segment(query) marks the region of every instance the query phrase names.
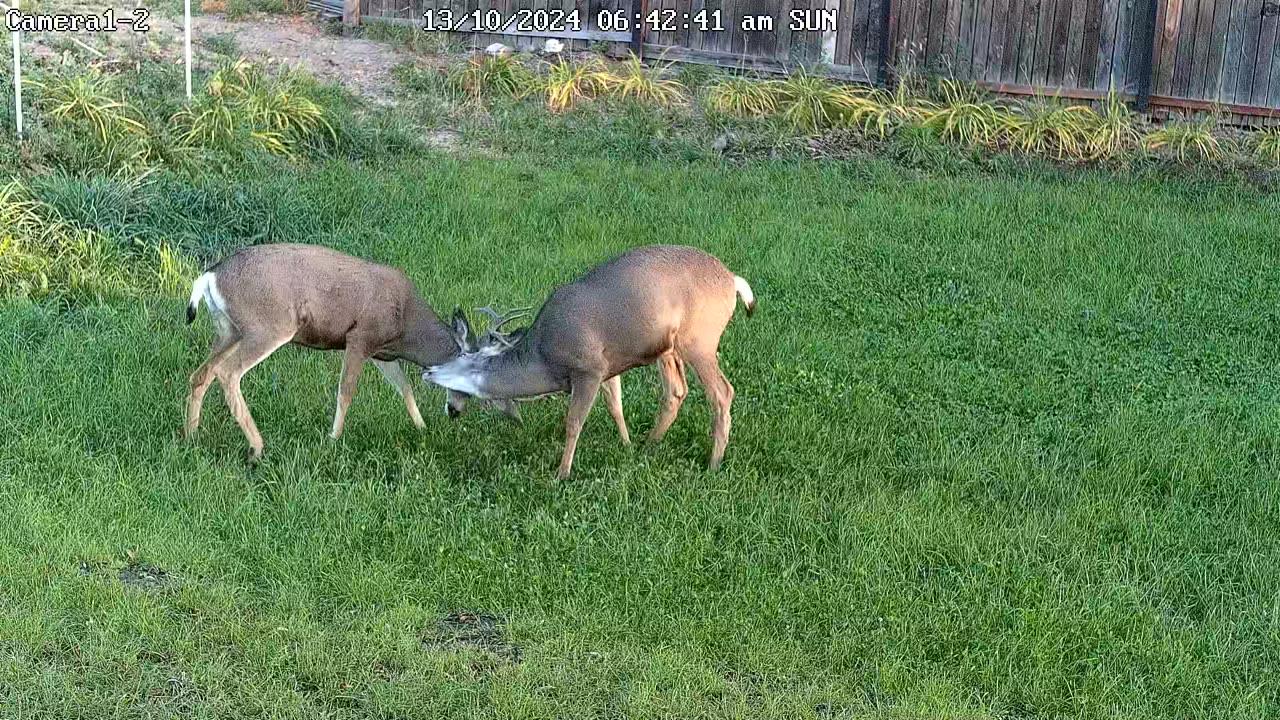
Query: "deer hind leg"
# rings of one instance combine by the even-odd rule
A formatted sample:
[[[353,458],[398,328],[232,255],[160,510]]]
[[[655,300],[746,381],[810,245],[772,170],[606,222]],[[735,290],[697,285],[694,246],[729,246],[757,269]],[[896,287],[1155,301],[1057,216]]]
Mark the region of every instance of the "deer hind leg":
[[[629,432],[625,420],[622,403],[621,375],[616,375],[602,383],[601,388],[608,411],[618,429],[624,446],[630,446]]]
[[[216,366],[215,372],[223,387],[224,400],[250,444],[250,461],[256,461],[262,456],[263,440],[250,413],[240,387],[241,377],[280,347],[288,343],[293,337],[243,336]]]
[[[676,417],[688,390],[685,375],[684,361],[673,351],[660,356],[657,365],[663,388],[663,394],[657,418],[648,438],[648,442],[657,443],[664,437]]]
[[[596,399],[602,380],[597,376],[579,376],[571,380],[571,397],[565,421],[566,440],[561,462],[556,479],[562,480],[569,477],[578,439],[586,419]]]
[[[715,349],[701,349],[695,354],[691,354],[688,359],[705,390],[712,413],[712,450],[707,469],[716,470],[720,466],[727,445],[731,422],[730,408],[734,395],[734,389],[719,367]]]
[[[193,374],[190,379],[190,390],[186,405],[186,416],[183,432],[186,437],[192,436],[198,430],[202,409],[203,401],[209,387],[216,378],[217,365],[233,350],[238,341],[235,336],[220,334],[215,341],[206,360]]]
[[[341,436],[345,421],[345,416],[355,393],[359,377],[362,371],[364,363],[368,356],[363,350],[349,343],[344,354],[341,378],[337,395],[337,403],[330,437],[335,440]]]
[[[413,424],[419,429],[425,429],[425,424],[414,399],[411,386],[398,362],[394,360],[388,361],[382,361],[374,359],[373,363],[381,372],[383,376],[396,390],[403,399]]]

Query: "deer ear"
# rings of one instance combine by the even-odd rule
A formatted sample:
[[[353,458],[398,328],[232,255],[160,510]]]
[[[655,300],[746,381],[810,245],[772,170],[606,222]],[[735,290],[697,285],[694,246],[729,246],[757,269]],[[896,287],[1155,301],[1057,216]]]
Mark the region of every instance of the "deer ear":
[[[474,335],[464,312],[460,306],[456,306],[451,321],[451,328],[453,332],[455,341],[464,352],[471,352],[474,348]]]

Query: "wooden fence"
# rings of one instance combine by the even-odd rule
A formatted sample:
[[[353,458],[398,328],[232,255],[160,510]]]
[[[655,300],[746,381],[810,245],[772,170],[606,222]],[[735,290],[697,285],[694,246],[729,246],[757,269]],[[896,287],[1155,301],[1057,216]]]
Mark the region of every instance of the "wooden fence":
[[[496,40],[520,47],[557,36],[583,48],[594,41],[628,46],[646,56],[768,70],[820,62],[831,75],[876,84],[887,82],[896,68],[908,66],[974,81],[997,92],[1017,94],[1041,93],[1085,100],[1102,99],[1113,88],[1140,107],[1154,112],[1219,110],[1254,123],[1280,124],[1280,0],[347,0],[361,17],[458,29],[480,46]]]

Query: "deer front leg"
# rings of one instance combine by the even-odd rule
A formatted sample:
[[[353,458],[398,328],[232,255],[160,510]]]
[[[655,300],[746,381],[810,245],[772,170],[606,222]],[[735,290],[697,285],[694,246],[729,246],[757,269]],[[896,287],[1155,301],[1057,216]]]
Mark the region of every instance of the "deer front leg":
[[[337,405],[330,437],[335,440],[340,437],[344,426],[345,416],[355,392],[364,363],[368,356],[364,351],[349,344],[344,354],[341,379],[337,396]]]
[[[630,446],[630,438],[623,411],[622,400],[622,393],[620,375],[616,375],[602,383],[601,388],[607,409],[619,430],[623,446]]]
[[[566,442],[557,476],[558,481],[569,477],[578,438],[588,415],[596,399],[602,380],[597,376],[578,376],[571,381],[571,397],[565,421]]]
[[[411,387],[402,369],[396,360],[382,361],[374,359],[373,363],[380,371],[389,384],[393,386],[404,401],[413,424],[419,429],[425,429],[425,424],[415,402]]]

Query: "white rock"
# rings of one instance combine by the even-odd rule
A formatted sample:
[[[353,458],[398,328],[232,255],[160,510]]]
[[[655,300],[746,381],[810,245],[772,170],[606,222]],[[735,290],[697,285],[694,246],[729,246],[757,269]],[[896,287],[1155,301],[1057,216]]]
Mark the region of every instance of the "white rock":
[[[547,39],[543,48],[544,53],[551,54],[558,54],[564,50],[564,43],[555,39]]]
[[[503,57],[510,55],[513,49],[501,43],[493,43],[484,50],[487,55]]]

